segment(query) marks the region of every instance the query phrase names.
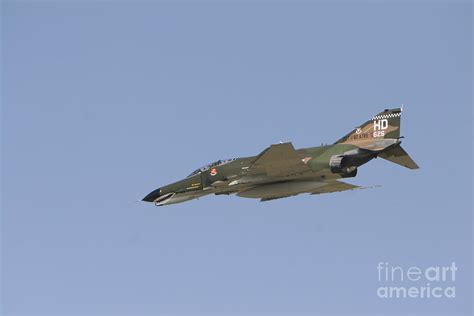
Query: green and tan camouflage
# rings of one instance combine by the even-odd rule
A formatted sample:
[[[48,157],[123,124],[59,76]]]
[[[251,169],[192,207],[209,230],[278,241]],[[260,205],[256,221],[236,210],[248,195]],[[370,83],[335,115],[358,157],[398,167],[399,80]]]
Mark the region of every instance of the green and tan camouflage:
[[[418,169],[417,165],[410,157],[401,146],[400,125],[402,112],[401,108],[382,111],[331,145],[299,149],[295,149],[291,143],[283,143],[271,145],[256,156],[222,160],[207,165],[196,170],[187,177],[174,183],[162,187],[148,194],[142,201],[151,202],[158,206],[183,202],[201,197],[209,194],[222,195],[235,194],[240,197],[255,198],[266,201],[293,196],[304,193],[315,194],[329,193],[357,189],[362,187],[339,181],[343,178],[355,177],[360,166],[375,158],[379,157],[411,169]]]

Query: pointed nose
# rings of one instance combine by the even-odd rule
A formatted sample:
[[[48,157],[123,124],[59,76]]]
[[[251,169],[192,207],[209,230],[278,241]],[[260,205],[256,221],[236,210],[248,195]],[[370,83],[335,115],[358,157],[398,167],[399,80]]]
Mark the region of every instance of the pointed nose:
[[[160,195],[160,188],[158,188],[150,193],[141,200],[143,201],[150,202],[154,202]]]

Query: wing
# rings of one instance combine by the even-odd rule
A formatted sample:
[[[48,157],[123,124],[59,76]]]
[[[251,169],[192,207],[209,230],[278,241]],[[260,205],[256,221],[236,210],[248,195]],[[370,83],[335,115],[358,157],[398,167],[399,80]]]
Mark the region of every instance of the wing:
[[[277,199],[285,198],[297,195],[298,194],[293,194],[291,195],[284,195],[276,196],[261,198],[260,201],[262,202],[269,201]]]
[[[311,194],[319,194],[337,192],[362,188],[362,187],[355,185],[354,185],[340,181],[335,180],[333,181],[328,181],[326,185],[316,189],[316,190],[312,191]]]
[[[350,190],[369,189],[372,188],[380,187],[380,185],[364,186],[365,187],[361,186],[354,185],[340,181],[335,180],[333,181],[328,181],[326,186],[321,187],[311,192],[312,195],[318,194],[329,193],[345,191]]]
[[[284,194],[268,196],[261,198],[262,203],[263,202],[278,199],[294,196],[303,193],[309,193],[313,195],[327,193],[339,192],[343,191],[359,189],[363,189],[372,188],[378,186],[364,187],[354,185],[340,181],[334,180],[325,182],[325,185],[313,190],[289,194]]]
[[[249,167],[249,174],[265,174],[268,176],[276,177],[287,176],[304,173],[311,170],[302,160],[298,155],[293,146],[292,143],[283,143],[272,145],[259,154]]]

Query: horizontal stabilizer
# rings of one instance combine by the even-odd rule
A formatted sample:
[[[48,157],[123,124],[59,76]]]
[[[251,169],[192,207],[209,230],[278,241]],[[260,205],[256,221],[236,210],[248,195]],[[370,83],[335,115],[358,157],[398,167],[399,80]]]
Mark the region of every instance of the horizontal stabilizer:
[[[418,169],[419,167],[416,163],[401,146],[395,146],[397,147],[387,149],[380,154],[378,156],[382,158],[392,162],[403,166],[410,169]]]

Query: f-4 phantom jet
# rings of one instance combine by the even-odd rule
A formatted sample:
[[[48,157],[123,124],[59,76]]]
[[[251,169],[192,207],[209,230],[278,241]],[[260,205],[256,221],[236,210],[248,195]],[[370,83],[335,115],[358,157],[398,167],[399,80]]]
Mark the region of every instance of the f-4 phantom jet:
[[[356,189],[361,187],[340,181],[339,179],[355,177],[357,173],[357,168],[375,158],[379,157],[411,169],[417,169],[418,165],[413,161],[401,146],[400,125],[402,108],[383,111],[353,130],[333,144],[307,148],[295,149],[290,142],[271,145],[256,156],[221,160],[211,163],[196,170],[184,179],[157,189],[146,196],[142,201],[151,202],[158,206],[184,202],[211,194],[220,195],[226,195],[235,194],[240,197],[249,198],[257,198],[262,201],[266,201],[293,196],[304,193],[318,194],[335,192]]]

